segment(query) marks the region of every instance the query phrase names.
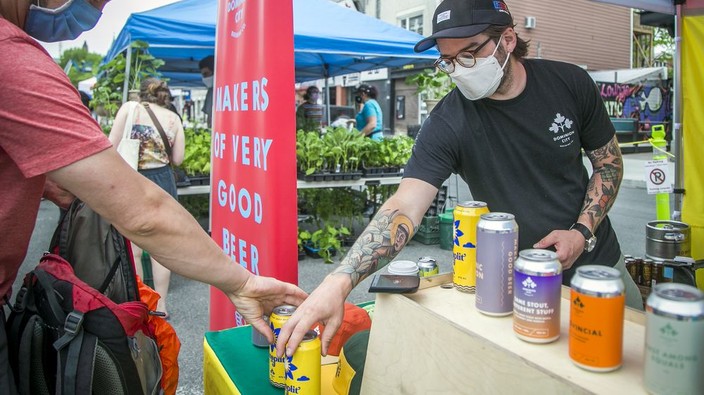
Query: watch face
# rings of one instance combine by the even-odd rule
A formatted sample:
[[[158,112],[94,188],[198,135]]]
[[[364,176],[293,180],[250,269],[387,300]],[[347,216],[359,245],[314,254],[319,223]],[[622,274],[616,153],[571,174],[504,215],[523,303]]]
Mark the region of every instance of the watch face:
[[[587,238],[585,245],[585,251],[587,252],[591,252],[594,248],[596,244],[596,237],[592,237],[588,239]]]

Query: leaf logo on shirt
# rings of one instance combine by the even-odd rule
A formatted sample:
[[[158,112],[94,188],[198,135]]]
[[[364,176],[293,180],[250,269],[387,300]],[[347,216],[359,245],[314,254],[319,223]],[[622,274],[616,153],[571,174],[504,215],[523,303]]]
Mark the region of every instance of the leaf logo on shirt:
[[[555,118],[550,128],[553,133],[565,132],[566,130],[571,128],[573,121],[567,118],[559,113],[557,113]]]
[[[559,113],[557,113],[549,129],[554,135],[553,140],[558,143],[560,147],[566,147],[570,145],[574,141],[574,137],[575,131],[571,129],[574,122],[563,115]]]

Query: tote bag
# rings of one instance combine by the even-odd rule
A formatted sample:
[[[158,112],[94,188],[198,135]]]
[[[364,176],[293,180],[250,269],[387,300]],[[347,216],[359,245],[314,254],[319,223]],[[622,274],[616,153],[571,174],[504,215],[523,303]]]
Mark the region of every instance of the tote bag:
[[[128,116],[125,125],[122,138],[117,148],[118,152],[123,158],[134,170],[138,170],[139,153],[140,145],[140,139],[131,139],[131,134],[133,123],[134,111],[138,103],[134,102],[129,102],[126,104],[130,106]]]

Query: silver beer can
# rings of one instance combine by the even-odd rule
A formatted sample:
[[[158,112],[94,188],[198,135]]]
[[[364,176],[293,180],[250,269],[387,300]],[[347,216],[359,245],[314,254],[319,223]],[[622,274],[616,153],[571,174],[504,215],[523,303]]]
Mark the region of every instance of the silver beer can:
[[[252,325],[251,330],[251,340],[253,345],[257,347],[266,348],[270,346],[269,342],[266,337],[262,334],[255,328]],[[261,318],[269,325],[269,316],[265,315]]]
[[[477,225],[476,294],[476,309],[484,314],[494,316],[504,316],[509,315],[513,312],[514,284],[514,265],[518,255],[518,225],[513,214],[496,212],[482,214]]]
[[[662,283],[656,285],[647,300],[646,309],[646,325],[645,348],[644,381],[647,391],[652,394],[704,394],[704,293],[693,286],[675,283]]]
[[[425,256],[420,258],[419,258],[417,263],[419,270],[419,276],[424,277],[436,275],[440,272],[436,261],[433,257]]]
[[[562,266],[555,252],[542,249],[529,249],[520,251],[515,267],[514,276],[514,305],[513,326],[516,336],[525,341],[535,343],[548,343],[558,339],[560,335],[560,312],[562,277]]]

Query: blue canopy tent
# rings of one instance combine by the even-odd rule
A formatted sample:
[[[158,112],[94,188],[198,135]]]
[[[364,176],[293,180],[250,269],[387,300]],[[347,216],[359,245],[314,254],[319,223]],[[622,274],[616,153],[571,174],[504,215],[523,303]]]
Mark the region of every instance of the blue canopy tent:
[[[417,55],[412,49],[422,36],[325,0],[293,0],[294,20],[294,44],[296,80],[300,82],[386,67],[397,67],[416,62],[428,62],[439,55],[434,49]],[[217,10],[217,0],[185,0],[144,12],[131,14],[104,60],[108,61],[127,49],[132,42],[139,40],[148,42],[150,54],[167,62],[160,70],[170,80],[172,85],[200,85],[198,62],[201,58],[214,53]],[[271,54],[273,60],[276,54]]]

